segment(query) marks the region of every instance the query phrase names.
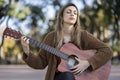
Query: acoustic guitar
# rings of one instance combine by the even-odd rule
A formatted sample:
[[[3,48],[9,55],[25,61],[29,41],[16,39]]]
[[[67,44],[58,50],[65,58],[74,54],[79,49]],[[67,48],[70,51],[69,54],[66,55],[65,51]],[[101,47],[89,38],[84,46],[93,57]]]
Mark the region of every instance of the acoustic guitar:
[[[75,79],[78,80],[108,80],[111,68],[111,61],[109,61],[104,65],[100,67],[100,68],[93,71],[91,71],[87,70],[80,74],[75,75]],[[74,44],[70,43],[63,45],[61,49],[60,50],[65,53],[69,55],[72,55],[74,52],[74,55],[78,57],[78,58],[82,60],[87,59],[93,56],[96,52],[96,50],[79,50]],[[68,65],[65,64],[68,64],[70,60],[67,61],[61,58],[61,61],[58,67],[58,70],[62,72],[69,71]]]
[[[52,54],[57,56],[61,58],[61,61],[59,65],[58,66],[58,70],[62,72],[69,71],[70,71],[69,68],[70,67],[71,67],[77,64],[79,62],[74,58],[77,57],[82,60],[87,59],[93,56],[94,56],[94,55],[96,52],[96,50],[81,50],[76,47],[76,46],[71,43],[65,44],[62,46],[60,50],[57,49],[38,41],[32,38],[28,37],[29,39],[30,44],[45,50]],[[109,74],[110,74],[111,66],[111,61],[109,61],[104,65],[102,66],[98,69],[93,71],[89,71],[87,70],[80,74],[75,75],[75,79],[78,80],[108,80]],[[14,29],[6,28],[3,33],[3,35],[9,36],[14,38],[18,40],[21,38],[22,34],[18,31],[12,30]]]

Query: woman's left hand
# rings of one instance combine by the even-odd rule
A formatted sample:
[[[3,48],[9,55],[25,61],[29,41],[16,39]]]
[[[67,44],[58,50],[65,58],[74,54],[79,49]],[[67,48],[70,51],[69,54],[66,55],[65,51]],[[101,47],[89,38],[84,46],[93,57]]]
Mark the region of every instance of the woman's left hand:
[[[78,62],[78,64],[70,68],[71,72],[75,73],[73,74],[77,74],[81,73],[87,69],[90,65],[88,61],[86,60],[81,60],[77,58],[76,59]]]

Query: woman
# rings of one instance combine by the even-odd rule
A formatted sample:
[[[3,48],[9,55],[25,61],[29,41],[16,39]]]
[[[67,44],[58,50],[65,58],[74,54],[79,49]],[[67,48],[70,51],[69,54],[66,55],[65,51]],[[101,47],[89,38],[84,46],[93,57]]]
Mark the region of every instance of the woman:
[[[71,4],[68,4],[61,9],[57,18],[57,22],[55,27],[56,27],[55,31],[50,32],[45,38],[43,42],[44,43],[53,47],[60,49],[63,45],[63,44],[68,43],[72,43],[81,49],[85,50],[94,49],[97,51],[95,55],[92,57],[86,60],[81,60],[77,58],[77,59],[79,62],[78,64],[70,68],[71,70],[74,74],[81,73],[89,67],[91,67],[93,71],[97,69],[103,65],[109,60],[112,58],[112,53],[111,49],[102,42],[94,37],[88,32],[84,30],[81,30],[80,28],[79,13],[77,7],[73,4],[69,3]],[[27,37],[23,36],[21,39],[21,43],[23,47],[24,52],[23,54],[23,58],[26,63],[31,67],[37,69],[42,69],[46,68],[47,65],[48,67],[48,68],[45,80],[54,80],[54,76],[58,73],[56,72],[58,64],[59,58],[54,55],[48,53],[47,51],[41,50],[40,51],[36,57],[29,48],[29,39]]]

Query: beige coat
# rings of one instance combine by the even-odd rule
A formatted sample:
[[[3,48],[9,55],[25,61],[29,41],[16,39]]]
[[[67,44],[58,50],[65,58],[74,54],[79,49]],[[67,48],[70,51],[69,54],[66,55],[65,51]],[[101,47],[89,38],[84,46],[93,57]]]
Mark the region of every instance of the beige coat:
[[[91,65],[93,70],[97,69],[98,68],[104,64],[109,60],[112,58],[112,51],[107,45],[94,37],[89,33],[87,31],[83,30],[82,32],[81,30],[81,45],[75,45],[77,46],[81,46],[81,48],[85,50],[92,49],[96,49],[97,51],[95,55],[89,59],[88,60],[90,64]],[[48,69],[46,75],[45,80],[53,80],[56,68],[57,63],[56,56],[49,53],[43,50],[40,50],[39,54],[36,57],[32,52],[28,55],[30,56],[25,55],[25,53],[23,53],[23,60],[31,67],[35,69],[45,69],[48,65]],[[52,46],[53,48],[55,45],[53,40],[55,37],[55,32],[50,32],[45,38],[43,42],[48,45]]]

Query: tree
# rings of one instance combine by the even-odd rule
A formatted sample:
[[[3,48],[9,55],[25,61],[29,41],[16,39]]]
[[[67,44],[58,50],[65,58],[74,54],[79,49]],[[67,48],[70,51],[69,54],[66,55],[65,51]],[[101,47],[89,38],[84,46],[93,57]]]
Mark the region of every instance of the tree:
[[[32,1],[32,0],[28,2],[25,0],[1,0],[0,3],[0,23],[2,23],[7,19],[6,25],[9,27],[11,24],[8,23],[12,22],[12,26],[13,25],[20,31],[24,34],[31,36],[36,39],[36,40],[41,41],[46,34],[54,29],[54,26],[56,19],[57,14],[59,9],[65,4],[69,2],[75,2],[75,0],[65,0],[67,1],[61,0],[40,0]],[[112,47],[113,51],[115,51],[118,53],[120,53],[118,49],[117,49],[120,45],[119,43],[118,45],[120,38],[120,24],[119,26],[120,18],[120,0],[93,0],[93,3],[90,5],[88,5],[86,0],[76,0],[84,4],[84,8],[80,11],[81,29],[82,28],[89,31],[89,32],[93,34],[100,39],[108,44]],[[50,15],[48,6],[49,7],[51,6],[56,14],[55,13],[54,18],[50,19],[46,16],[47,12]],[[20,41],[16,42],[18,45],[15,47],[20,47]],[[41,33],[44,28],[45,27],[46,27],[46,31],[45,29],[44,33]],[[19,53],[19,52],[15,51],[14,53]],[[23,50],[21,48],[20,53]],[[22,26],[24,23],[24,27]],[[33,47],[32,49],[33,49],[36,51]],[[27,30],[27,31],[25,30],[26,28]]]

